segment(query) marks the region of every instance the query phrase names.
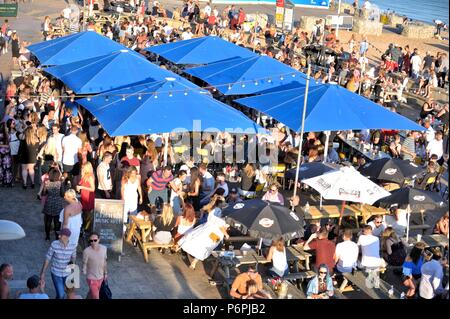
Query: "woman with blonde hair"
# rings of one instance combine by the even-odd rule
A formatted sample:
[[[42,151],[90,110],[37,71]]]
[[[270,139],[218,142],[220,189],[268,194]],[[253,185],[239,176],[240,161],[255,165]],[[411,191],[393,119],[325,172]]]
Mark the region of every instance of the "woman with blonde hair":
[[[64,198],[67,204],[60,214],[61,229],[67,228],[71,231],[71,235],[69,238],[69,243],[71,244],[78,245],[82,223],[82,204],[78,201],[76,193],[74,189],[69,189],[64,193]]]
[[[93,220],[93,213],[95,201],[95,177],[92,165],[90,162],[85,162],[81,167],[81,178],[76,188],[77,192],[79,192],[81,196],[81,201],[83,216],[83,228],[86,232],[90,232]]]
[[[81,165],[87,163],[91,156],[90,156],[93,150],[89,140],[86,132],[81,131],[79,134],[79,136],[80,140],[81,138],[82,144],[79,155],[81,160]]]
[[[128,215],[137,215],[138,211],[138,203],[142,204],[143,200],[141,184],[137,169],[135,166],[130,166],[126,171],[122,178],[121,185],[121,197],[124,201],[124,223],[127,223]],[[139,194],[139,200],[137,199]]]
[[[281,278],[285,276],[289,273],[289,267],[287,261],[286,251],[284,241],[281,237],[280,239],[273,241],[266,258],[267,262],[272,262],[272,267],[268,272],[274,277],[279,277]]]
[[[155,242],[159,244],[169,244],[172,240],[172,234],[171,232],[175,226],[176,222],[174,215],[173,210],[169,203],[164,203],[162,214],[157,216],[154,221],[153,226],[157,229],[153,237]]]
[[[33,189],[35,185],[34,179],[35,175],[34,169],[36,164],[39,146],[39,139],[37,135],[32,127],[28,127],[24,133],[25,138],[20,142],[18,157],[19,155],[19,163],[21,164],[23,184],[23,188],[26,189],[27,187],[27,180],[29,175],[31,182],[31,188]]]
[[[240,173],[241,177],[241,183],[239,188],[238,191],[240,195],[246,197],[250,197],[254,196],[256,188],[256,170],[254,164],[248,163],[247,163],[245,167],[242,169]]]
[[[381,238],[381,251],[383,259],[390,265],[395,266],[401,266],[406,258],[406,251],[405,247],[402,242],[398,237],[393,227],[387,227],[383,232]]]

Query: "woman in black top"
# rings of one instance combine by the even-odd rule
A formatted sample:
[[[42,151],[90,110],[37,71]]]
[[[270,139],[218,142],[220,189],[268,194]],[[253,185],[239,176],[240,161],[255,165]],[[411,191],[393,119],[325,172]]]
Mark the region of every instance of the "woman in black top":
[[[169,244],[172,240],[172,236],[171,232],[175,226],[176,220],[173,213],[173,210],[169,203],[165,203],[162,212],[162,214],[157,216],[153,224],[156,229],[156,231],[153,238],[156,243],[163,244]]]
[[[18,62],[18,58],[20,57],[20,52],[19,39],[16,33],[15,32],[12,34],[11,41],[11,45],[12,53],[13,63],[15,66]]]
[[[253,164],[249,163],[247,163],[245,167],[241,170],[240,174],[241,176],[241,182],[240,187],[238,191],[240,195],[245,196],[245,197],[254,195],[254,194],[256,187],[256,170]]]
[[[421,119],[425,119],[426,117],[434,112],[434,103],[432,97],[425,102],[423,103],[422,108],[420,112],[420,117]]]
[[[29,175],[31,182],[31,188],[34,188],[34,176],[35,178],[34,168],[36,163],[39,147],[39,140],[32,127],[29,127],[24,131],[25,139],[21,141],[19,148],[19,163],[21,164],[23,183],[23,188],[26,189],[27,187],[27,179]]]

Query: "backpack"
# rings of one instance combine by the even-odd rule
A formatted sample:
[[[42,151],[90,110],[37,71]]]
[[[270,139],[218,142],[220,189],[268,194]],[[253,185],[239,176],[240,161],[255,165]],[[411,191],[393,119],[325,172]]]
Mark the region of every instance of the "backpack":
[[[0,47],[4,46],[6,42],[3,36],[1,34],[0,36]]]
[[[316,32],[316,36],[319,37],[322,35],[322,28],[319,24],[319,26],[317,26]]]
[[[403,264],[407,254],[404,246],[402,242],[401,241],[397,243],[394,243],[391,247],[392,253],[388,257],[388,264],[394,266],[400,266]]]

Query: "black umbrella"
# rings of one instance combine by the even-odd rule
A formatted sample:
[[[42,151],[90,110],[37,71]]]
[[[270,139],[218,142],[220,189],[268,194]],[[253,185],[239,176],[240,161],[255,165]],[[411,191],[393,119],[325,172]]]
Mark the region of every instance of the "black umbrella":
[[[407,208],[409,204],[411,211],[432,210],[442,206],[444,203],[439,193],[409,187],[405,187],[392,191],[390,196],[385,197],[376,202],[373,206],[388,208],[396,206],[403,209]]]
[[[367,177],[380,180],[391,181],[396,183],[401,184],[408,178],[414,178],[426,170],[421,167],[410,161],[399,159],[382,158],[368,163],[361,167],[359,170],[361,174]]]
[[[339,165],[335,164],[319,162],[313,162],[309,163],[301,164],[299,171],[299,179],[301,180],[311,178],[322,175],[330,171],[333,171],[339,169]],[[296,167],[287,171],[285,175],[287,179],[295,179]]]
[[[285,240],[289,240],[302,237],[304,232],[303,228],[304,224],[304,220],[292,212],[286,207],[276,203],[267,202],[260,199],[254,199],[238,203],[227,207],[221,212],[228,224],[244,233],[256,238],[271,239],[276,239],[281,237]]]

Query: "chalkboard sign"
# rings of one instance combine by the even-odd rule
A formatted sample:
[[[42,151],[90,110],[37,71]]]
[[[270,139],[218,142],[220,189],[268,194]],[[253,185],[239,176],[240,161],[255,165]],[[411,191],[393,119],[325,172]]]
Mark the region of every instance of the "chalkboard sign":
[[[16,3],[4,3],[0,4],[0,17],[16,17],[18,12],[18,4]]]
[[[120,256],[122,252],[123,248],[124,222],[124,200],[95,199],[94,214],[94,231],[100,235],[101,243],[108,248],[108,254],[118,255],[120,261]]]

